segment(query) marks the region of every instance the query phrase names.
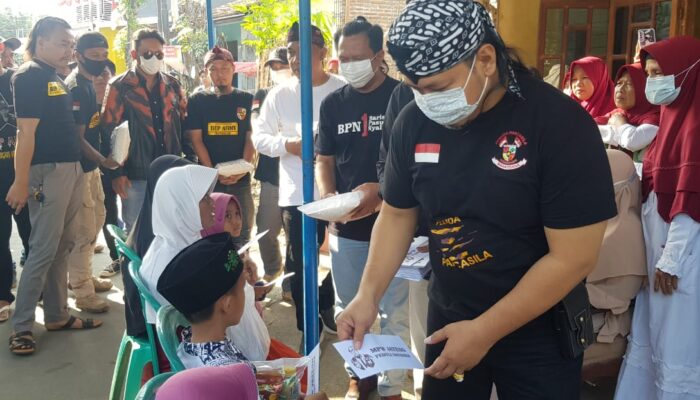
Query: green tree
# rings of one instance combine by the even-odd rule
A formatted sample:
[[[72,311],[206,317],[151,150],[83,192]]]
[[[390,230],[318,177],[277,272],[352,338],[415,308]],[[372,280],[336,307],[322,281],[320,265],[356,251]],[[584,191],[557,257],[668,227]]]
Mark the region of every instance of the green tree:
[[[124,1],[119,1],[118,10],[120,14],[126,22],[126,26],[119,31],[115,37],[115,47],[122,50],[118,55],[123,56],[123,60],[129,65],[131,58],[129,56],[131,41],[134,32],[142,27],[138,21],[138,10],[145,4],[146,0],[126,0]]]
[[[198,0],[179,0],[179,17],[172,28],[176,35],[175,39],[178,45],[182,46],[183,57],[196,61],[197,60],[201,61],[208,50],[208,38],[206,16],[206,9]]]
[[[242,43],[253,47],[260,58],[269,50],[284,44],[287,31],[292,24],[298,20],[298,0],[261,0],[247,5],[238,5],[232,6],[236,11],[245,15],[241,27],[252,34],[256,38]],[[314,11],[311,17],[312,23],[322,30],[327,43],[331,43],[334,28],[331,14],[325,11]],[[311,0],[312,10],[321,9],[323,0]]]

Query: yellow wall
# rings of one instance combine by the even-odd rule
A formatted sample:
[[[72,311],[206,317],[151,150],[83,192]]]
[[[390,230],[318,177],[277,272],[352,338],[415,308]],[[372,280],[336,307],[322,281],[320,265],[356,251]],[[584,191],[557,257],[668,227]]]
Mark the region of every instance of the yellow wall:
[[[510,47],[514,48],[518,51],[524,62],[530,66],[537,67],[537,62],[540,12],[541,0],[499,0],[498,5],[498,30],[505,43]]]
[[[115,63],[116,69],[117,74],[120,74],[126,70],[126,64],[124,59],[124,55],[116,49],[115,42],[115,38],[119,30],[115,30],[107,27],[99,28],[99,32],[103,34],[106,38],[110,46],[109,51],[109,59]]]

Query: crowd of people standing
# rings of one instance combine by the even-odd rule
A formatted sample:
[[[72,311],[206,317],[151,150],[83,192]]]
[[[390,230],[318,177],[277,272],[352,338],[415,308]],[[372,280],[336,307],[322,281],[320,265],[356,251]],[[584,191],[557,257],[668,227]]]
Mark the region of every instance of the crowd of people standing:
[[[316,199],[357,191],[363,200],[342,222],[318,223],[318,245],[328,236],[331,271],[319,285],[319,330],[360,344],[378,317],[382,334],[401,336],[427,368],[413,378],[425,399],[469,398],[488,399],[495,390],[500,399],[578,399],[582,372],[595,345],[616,345],[624,359],[618,379],[616,399],[700,400],[700,349],[694,335],[700,324],[698,255],[700,251],[700,122],[700,39],[678,36],[640,48],[637,61],[610,74],[605,60],[589,56],[571,63],[561,91],[534,75],[500,37],[483,5],[469,0],[409,1],[388,32],[360,16],[339,28],[329,44],[319,28],[311,26],[311,47]],[[215,45],[202,60],[208,83],[188,95],[176,78],[163,71],[164,39],[155,29],[135,31],[131,53],[134,66],[118,76],[108,56],[109,43],[101,33],[87,32],[75,38],[65,20],[45,16],[34,25],[26,45],[26,62],[17,68],[6,61],[5,48],[19,47],[13,40],[1,40],[0,93],[0,186],[7,195],[0,217],[0,323],[11,319],[10,352],[21,356],[35,353],[35,305],[43,301],[45,328],[50,331],[95,329],[103,322],[70,314],[67,305],[68,289],[74,292],[79,310],[95,313],[108,312],[109,305],[98,293],[112,289],[110,278],[125,267],[106,232],[111,262],[99,276],[93,276],[92,259],[100,230],[123,221],[129,244],[143,262],[138,274],[160,306],[173,305],[192,325],[183,332],[178,355],[187,368],[236,365],[300,354],[269,336],[256,302],[269,290],[255,284],[294,271],[283,285],[284,297],[295,306],[296,328],[303,333],[302,168],[300,42],[297,22],[265,60],[273,85],[252,95],[234,88],[235,60],[230,51]],[[408,374],[398,369],[360,380],[348,366],[347,399],[366,399],[375,388],[383,400],[399,400]],[[141,308],[138,290],[128,273],[123,273],[127,335],[144,336],[147,324],[157,324],[155,307]],[[409,282],[395,275],[416,236],[428,236],[431,271],[422,282]],[[14,217],[26,256],[13,296],[14,265],[9,245]],[[270,232],[259,241],[264,277],[247,253],[237,254],[255,228]],[[125,162],[115,162],[110,137],[126,122],[131,142]],[[242,160],[256,169],[228,176],[217,166]],[[388,75],[387,51],[404,79],[400,82]],[[329,73],[325,64],[335,47],[339,74]],[[257,208],[253,196],[254,179],[261,183]],[[282,230],[287,241],[284,257],[277,238]]]

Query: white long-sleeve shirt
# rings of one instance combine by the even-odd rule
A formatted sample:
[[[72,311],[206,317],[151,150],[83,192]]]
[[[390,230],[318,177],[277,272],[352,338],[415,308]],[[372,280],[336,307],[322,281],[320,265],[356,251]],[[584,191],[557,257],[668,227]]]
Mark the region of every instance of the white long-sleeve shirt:
[[[283,207],[303,205],[303,183],[302,162],[301,158],[286,151],[285,144],[288,139],[301,137],[301,89],[298,79],[293,79],[287,83],[276,87],[271,90],[263,103],[259,117],[254,121],[252,140],[257,151],[270,157],[279,157],[279,206]],[[329,80],[322,85],[313,88],[313,115],[314,135],[316,135],[321,103],[327,95],[344,86],[346,82],[338,76],[330,75]],[[318,192],[315,187],[315,198],[318,198]]]
[[[647,124],[643,124],[636,127],[629,124],[625,124],[617,128],[610,125],[600,125],[599,129],[604,143],[614,146],[620,146],[633,152],[641,150],[647,147],[657,135],[659,127],[655,125]]]

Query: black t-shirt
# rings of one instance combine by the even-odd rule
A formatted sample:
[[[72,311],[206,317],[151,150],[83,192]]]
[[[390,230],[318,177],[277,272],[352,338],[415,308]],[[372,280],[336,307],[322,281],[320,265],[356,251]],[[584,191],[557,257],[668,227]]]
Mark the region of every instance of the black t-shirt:
[[[100,111],[97,104],[96,97],[96,93],[92,82],[79,73],[77,67],[66,79],[66,84],[70,90],[73,97],[73,113],[76,125],[85,125],[85,130],[84,137],[89,144],[95,149],[99,151],[101,143],[100,130]],[[81,163],[84,172],[90,172],[97,168],[98,164],[83,155]]]
[[[5,69],[0,77],[0,172],[5,176],[11,174],[13,180],[14,174],[14,156],[17,130],[12,87],[10,81],[15,71],[11,69]]]
[[[389,100],[389,104],[386,111],[382,134],[379,157],[377,164],[377,172],[380,182],[383,186],[386,158],[390,142],[391,130],[396,119],[400,113],[410,102],[414,100],[414,95],[412,89],[404,83],[400,83],[395,88]]]
[[[335,157],[335,171],[336,189],[338,193],[346,193],[365,183],[378,182],[376,165],[378,160],[382,129],[389,100],[394,89],[400,82],[388,77],[377,89],[370,93],[361,93],[347,85],[328,95],[321,104],[320,110],[319,131],[316,142],[316,152],[321,155]],[[340,237],[353,240],[370,241],[371,231],[377,216],[374,214],[368,217],[345,224],[330,224],[330,231]]]
[[[451,130],[429,120],[413,102],[402,111],[393,128],[385,175],[383,198],[389,205],[400,208],[422,207],[431,219],[430,243],[431,263],[434,272],[429,297],[457,320],[477,317],[510,292],[532,265],[549,251],[543,227],[565,229],[585,226],[606,220],[616,215],[612,178],[604,147],[594,121],[580,106],[554,88],[530,76],[520,75],[519,80],[525,101],[509,93],[493,108],[462,129]]]
[[[275,158],[269,157],[260,153],[258,155],[258,164],[255,173],[255,179],[262,182],[266,182],[279,187],[279,158]],[[271,88],[265,88],[257,91],[253,99],[251,113],[256,117],[260,112],[260,110],[265,99]]]
[[[235,89],[231,94],[219,96],[211,92],[199,92],[191,96],[188,103],[187,129],[194,130],[202,130],[203,141],[208,151],[213,165],[224,162],[243,159],[247,133],[251,130],[250,115],[253,95]],[[238,182],[250,182],[250,174],[248,174]]]
[[[69,89],[56,73],[54,68],[38,60],[25,62],[13,76],[14,101],[17,118],[36,118],[40,120],[35,132],[35,148],[31,165],[47,163],[74,162],[80,161],[81,151],[72,110],[73,100]]]

